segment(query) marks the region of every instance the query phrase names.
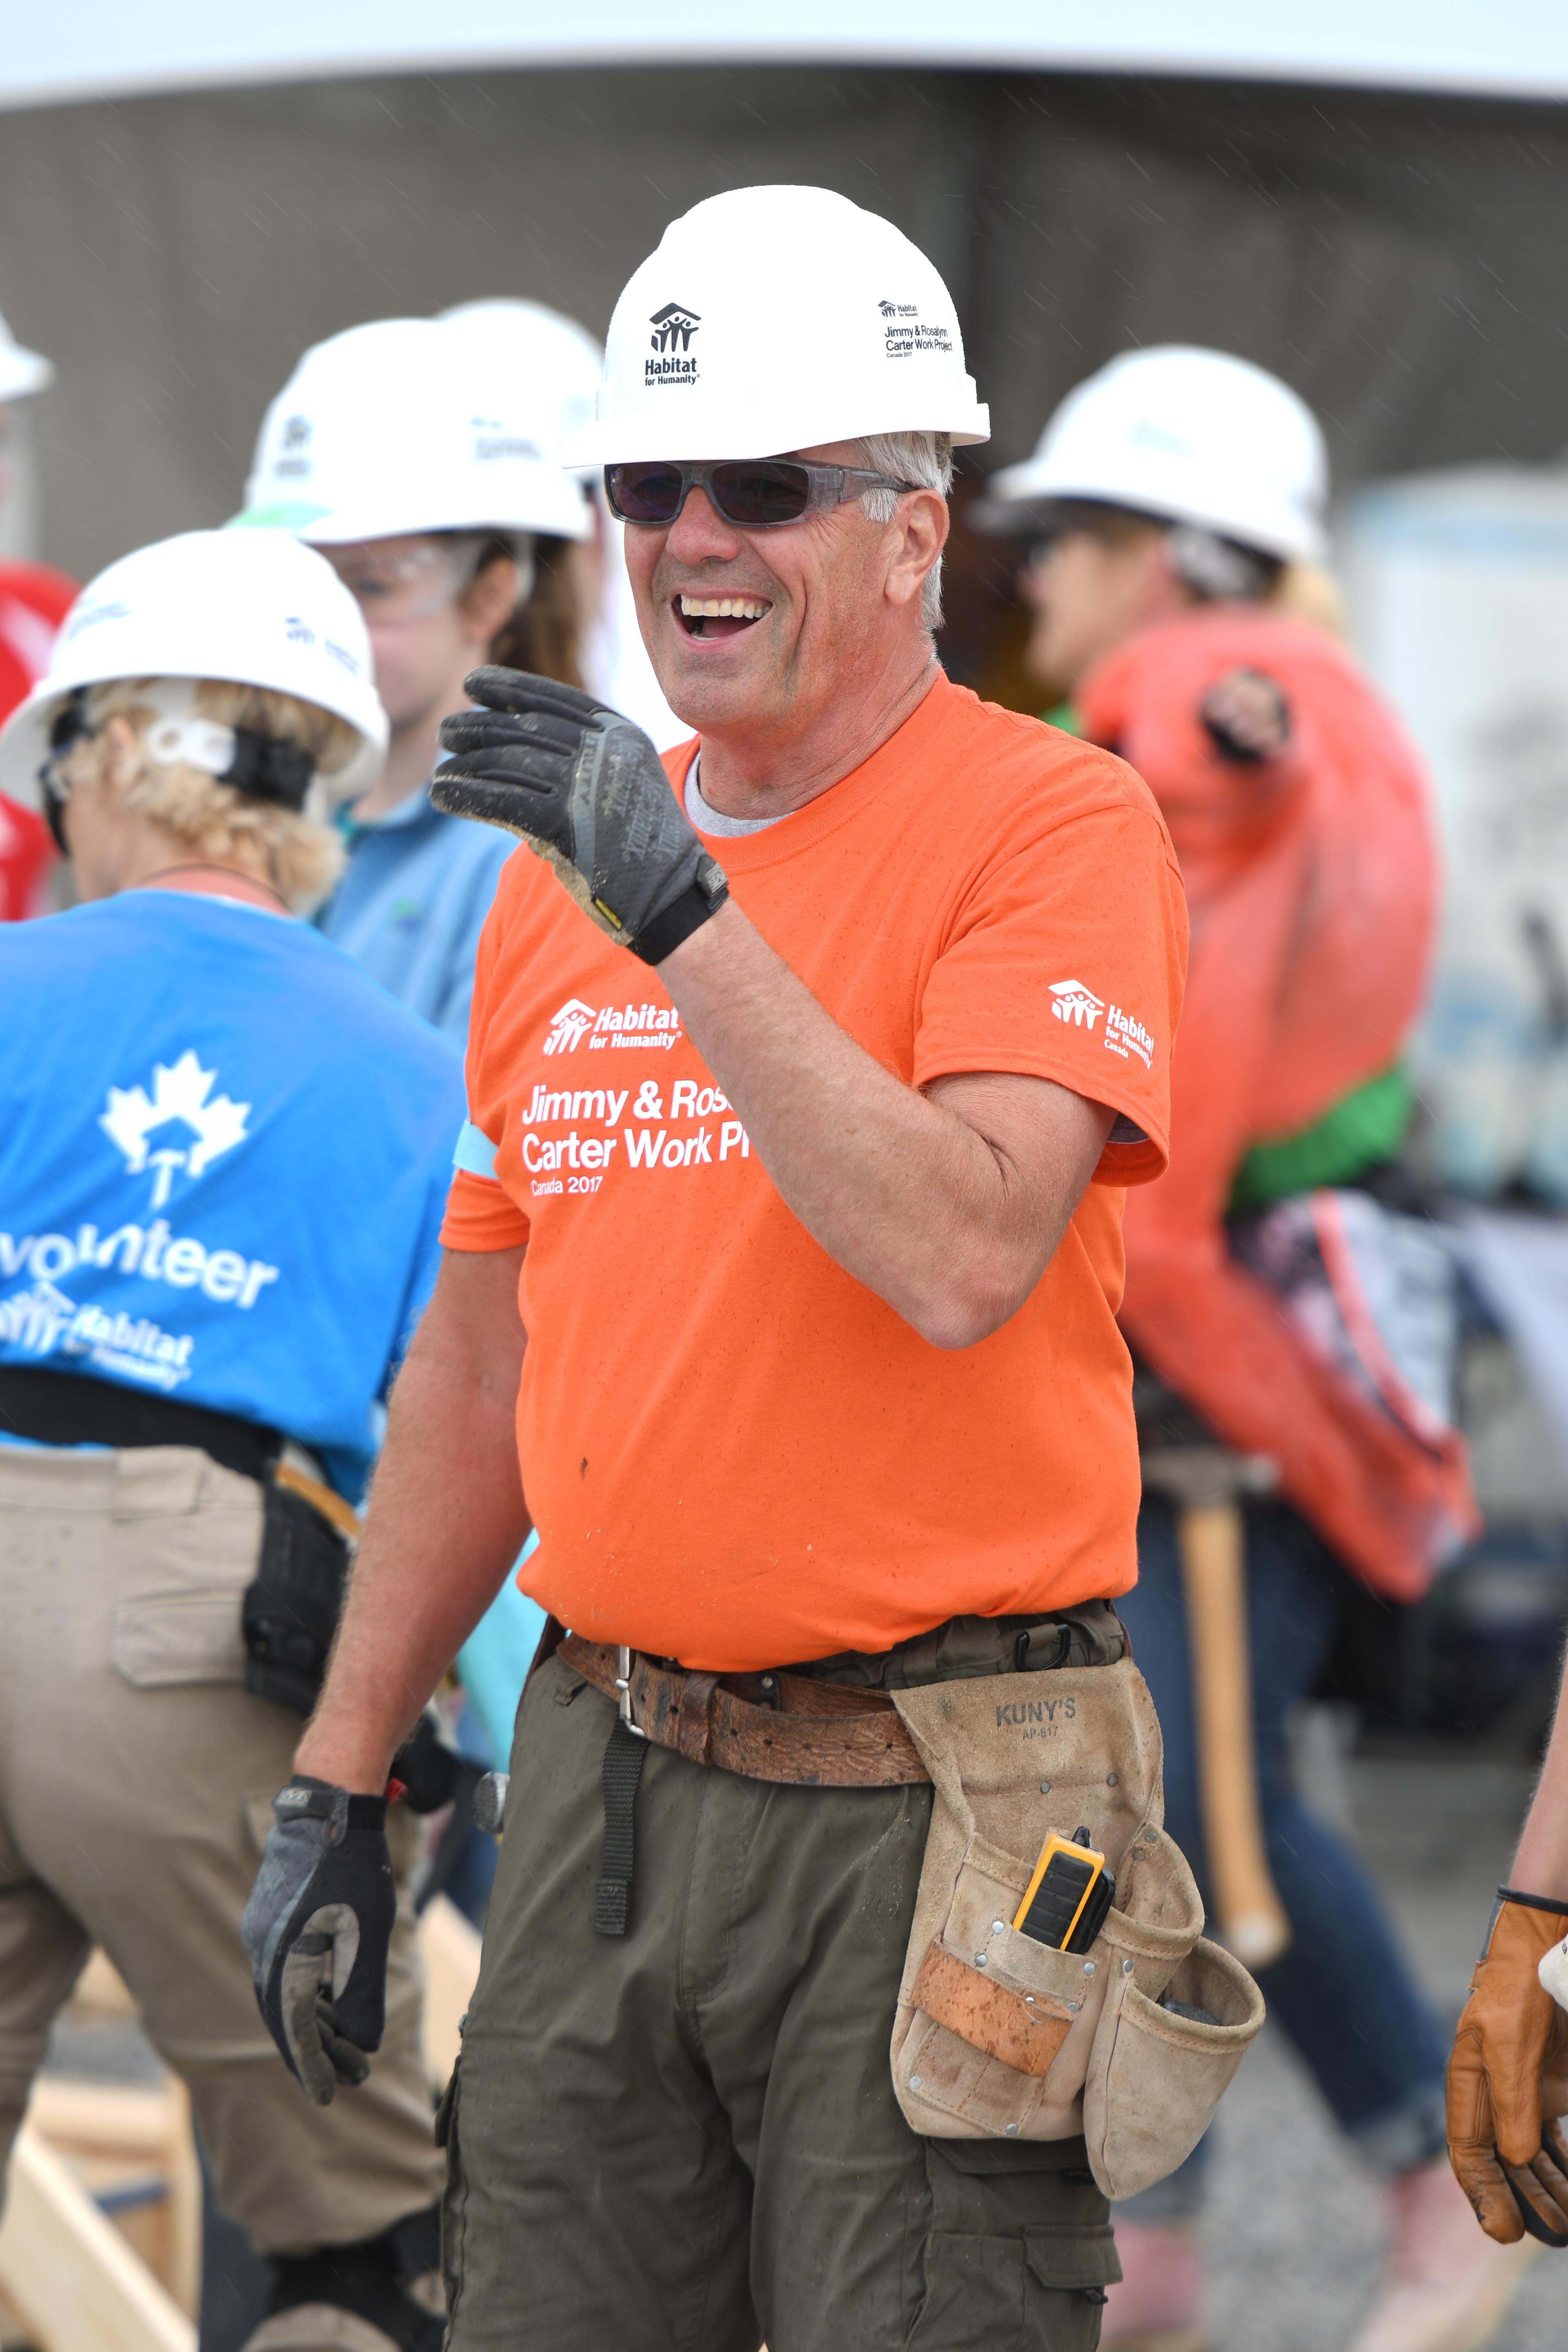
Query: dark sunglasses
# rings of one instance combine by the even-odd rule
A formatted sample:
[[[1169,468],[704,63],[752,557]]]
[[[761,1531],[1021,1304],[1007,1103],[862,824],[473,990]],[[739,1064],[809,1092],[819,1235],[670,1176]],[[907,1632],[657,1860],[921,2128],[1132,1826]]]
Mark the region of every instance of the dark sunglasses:
[[[624,522],[668,527],[679,516],[691,488],[702,487],[718,514],[731,524],[748,530],[767,530],[796,523],[810,513],[834,508],[877,486],[902,492],[918,487],[876,471],[784,459],[686,464],[660,461],[621,462],[605,467],[605,493],[613,514]]]

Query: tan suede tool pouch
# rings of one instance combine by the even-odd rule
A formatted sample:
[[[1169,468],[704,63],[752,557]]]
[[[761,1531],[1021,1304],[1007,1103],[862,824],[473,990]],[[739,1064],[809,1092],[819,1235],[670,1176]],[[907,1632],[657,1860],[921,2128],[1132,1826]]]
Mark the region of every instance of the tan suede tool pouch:
[[[1122,2109],[1152,2095],[1160,2150],[1144,2152],[1161,2178],[1195,2145],[1256,2022],[1244,2031],[1234,1993],[1220,2029],[1194,2027],[1157,2006],[1197,1950],[1203,1910],[1187,1863],[1162,1829],[1162,1743],[1152,1704],[1138,1669],[1126,1659],[1113,1665],[950,1681],[892,1694],[934,1783],[934,1807],[890,2051],[896,2095],[911,2127],[934,2137],[1057,2139],[1087,2130],[1089,2084],[1098,2103],[1089,2154],[1102,2190],[1120,2197],[1131,2123]],[[1087,1953],[1055,1951],[1011,1927],[1048,1831],[1069,1834],[1083,1824],[1117,1876],[1117,1902]],[[1145,2009],[1165,2027],[1205,2035],[1204,2058],[1227,2053],[1224,2076],[1194,2065],[1194,2053],[1150,2027]],[[1172,2075],[1171,2090],[1153,2095],[1155,2074]]]
[[[1111,2199],[1130,2198],[1167,2176],[1195,2147],[1265,2015],[1262,1993],[1238,1960],[1208,1939],[1199,1938],[1165,1984],[1164,2000],[1205,2011],[1213,2021],[1185,2017],[1148,1996],[1139,1986],[1135,1964],[1124,1958],[1111,1972],[1092,2048],[1083,2098],[1083,2125],[1092,2170],[1103,2192]]]

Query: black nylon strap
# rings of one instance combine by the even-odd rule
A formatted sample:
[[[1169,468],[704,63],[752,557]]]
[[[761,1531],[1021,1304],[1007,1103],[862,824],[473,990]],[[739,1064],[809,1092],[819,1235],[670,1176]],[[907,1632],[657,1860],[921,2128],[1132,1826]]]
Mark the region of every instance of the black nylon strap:
[[[181,1445],[202,1450],[222,1466],[260,1482],[283,1451],[284,1438],[277,1432],[233,1416],[80,1374],[0,1365],[0,1429],[41,1444],[72,1445],[91,1443],[116,1448]]]
[[[275,739],[255,730],[239,725],[234,726],[235,751],[230,765],[220,780],[246,795],[273,802],[297,812],[302,808],[315,773],[315,758],[302,744]]]
[[[1501,1886],[1498,1890],[1499,1904],[1505,1902],[1568,1918],[1568,1903]]]
[[[630,944],[632,952],[652,967],[661,961],[718,910],[729,895],[727,887],[712,899],[696,881],[647,924]]]
[[[341,1787],[310,1775],[296,1774],[272,1801],[276,1818],[312,1818],[332,1822],[341,1814],[347,1829],[384,1832],[388,1806],[386,1796],[344,1791]]]
[[[634,1871],[635,1801],[648,1745],[617,1716],[605,1748],[603,1769],[605,1833],[593,1930],[605,1937],[624,1937],[627,1930]]]

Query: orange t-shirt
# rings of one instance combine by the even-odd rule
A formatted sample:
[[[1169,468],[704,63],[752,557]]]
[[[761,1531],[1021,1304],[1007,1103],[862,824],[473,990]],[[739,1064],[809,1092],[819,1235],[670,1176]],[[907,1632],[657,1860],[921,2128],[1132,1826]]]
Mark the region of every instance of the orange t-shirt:
[[[1038,1612],[1131,1587],[1140,1483],[1128,1358],[1114,1320],[1122,1286],[1121,1187],[1160,1175],[1167,1161],[1169,1055],[1184,972],[1185,908],[1169,838],[1149,792],[1116,758],[939,680],[910,719],[858,769],[805,807],[752,836],[710,840],[739,904],[850,1036],[908,1084],[977,1069],[1040,1076],[1115,1108],[1120,1123],[1049,1268],[1013,1319],[973,1348],[942,1351],[832,1260],[784,1205],[685,1034],[657,974],[602,936],[534,856],[509,860],[479,947],[468,1065],[470,1129],[442,1237],[466,1252],[528,1245],[519,1294],[529,1340],[517,1417],[523,1484],[542,1539],[529,1589],[566,1625],[700,1668],[736,1671],[894,1644],[956,1615]],[[667,761],[678,791],[695,747]]]

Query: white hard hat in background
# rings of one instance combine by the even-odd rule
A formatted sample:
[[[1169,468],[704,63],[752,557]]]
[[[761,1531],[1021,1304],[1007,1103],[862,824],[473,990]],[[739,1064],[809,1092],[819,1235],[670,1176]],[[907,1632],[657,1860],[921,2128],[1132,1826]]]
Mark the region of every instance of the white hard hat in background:
[[[16,341],[4,317],[0,315],[0,403],[33,394],[47,388],[54,382],[55,371],[51,362],[42,355],[25,348]]]
[[[498,297],[457,305],[439,314],[439,320],[470,341],[483,382],[496,370],[502,383],[523,388],[531,408],[543,403],[541,414],[552,407],[557,422],[554,439],[557,448],[594,422],[604,362],[603,345],[580,323],[546,305],[526,299]]]
[[[374,688],[370,639],[359,606],[327,562],[285,531],[216,531],[185,533],[126,555],[88,584],[68,614],[54,646],[48,671],[0,728],[0,788],[35,809],[43,803],[37,772],[48,754],[51,726],[61,706],[75,689],[125,679],[205,679],[271,689],[318,706],[347,721],[360,738],[357,753],[331,778],[334,798],[366,791],[379,772],[389,735],[385,715]]]
[[[544,305],[524,299],[495,298],[456,306],[440,316],[448,326],[471,337],[478,367],[499,370],[555,403],[563,442],[593,425],[604,362],[603,346],[580,323]],[[578,470],[584,489],[592,491],[604,561],[598,609],[585,630],[579,655],[588,689],[643,729],[661,751],[689,739],[691,730],[668,709],[642,641],[624,556],[624,527],[611,513],[604,496],[600,467],[593,464]]]
[[[775,455],[827,442],[900,431],[943,433],[966,445],[988,438],[988,415],[965,369],[956,310],[936,268],[895,226],[829,190],[763,185],[710,197],[668,226],[656,252],[635,271],[613,312],[596,422],[565,445],[568,464],[650,459],[731,459]]]
[[[1072,391],[1053,414],[1031,458],[996,473],[969,515],[983,529],[1024,531],[1032,510],[1061,498],[1096,500],[1194,525],[1282,560],[1318,561],[1323,554],[1328,470],[1323,435],[1307,404],[1278,377],[1232,355],[1196,347],[1169,345],[1120,355]]]
[[[437,319],[380,320],[346,331],[307,351],[264,420],[238,524],[284,529],[313,544],[328,545],[419,533],[489,529],[584,538],[592,529],[578,487],[563,471],[555,454],[559,430],[550,397],[531,397],[526,382],[503,387],[491,369],[475,381],[471,341],[461,330]]]

